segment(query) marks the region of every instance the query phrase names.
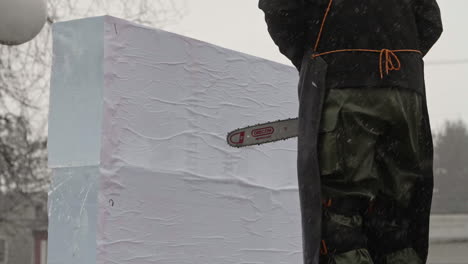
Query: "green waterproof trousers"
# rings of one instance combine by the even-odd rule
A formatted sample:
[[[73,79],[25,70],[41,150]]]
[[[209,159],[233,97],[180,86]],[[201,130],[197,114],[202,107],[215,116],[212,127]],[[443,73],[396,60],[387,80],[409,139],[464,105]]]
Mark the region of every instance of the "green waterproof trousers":
[[[414,182],[422,175],[420,165],[423,158],[421,136],[424,132],[423,113],[423,98],[415,92],[397,88],[368,88],[328,89],[325,99],[319,138],[319,151],[322,191],[322,197],[324,201],[322,224],[322,239],[320,263],[353,264],[421,264],[421,260],[412,248],[408,238],[409,221],[405,212],[413,193],[418,190],[413,190]]]

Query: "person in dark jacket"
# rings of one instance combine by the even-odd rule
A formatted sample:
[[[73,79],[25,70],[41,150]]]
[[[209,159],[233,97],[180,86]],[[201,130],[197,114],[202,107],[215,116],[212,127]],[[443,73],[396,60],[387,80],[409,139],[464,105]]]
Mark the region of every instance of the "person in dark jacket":
[[[368,264],[373,263],[391,264],[402,263],[413,264],[426,263],[428,250],[428,233],[433,181],[432,165],[433,161],[433,148],[427,106],[424,79],[423,58],[442,34],[442,26],[439,8],[435,0],[377,0],[357,1],[335,0],[259,0],[259,7],[264,11],[269,33],[283,55],[288,57],[301,74],[299,86],[300,102],[300,117],[304,115],[302,129],[310,132],[299,133],[298,175],[303,223],[304,263]],[[318,192],[322,205],[317,207],[312,200]],[[308,183],[312,179],[319,178],[320,188]],[[311,211],[320,207],[320,215]],[[314,169],[314,162],[320,165]],[[320,85],[321,75],[324,84]],[[317,128],[313,126],[319,120]]]

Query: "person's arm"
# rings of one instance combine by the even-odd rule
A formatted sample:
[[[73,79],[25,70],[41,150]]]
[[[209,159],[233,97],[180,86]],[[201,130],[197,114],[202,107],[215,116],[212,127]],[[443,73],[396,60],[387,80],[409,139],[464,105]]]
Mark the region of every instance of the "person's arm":
[[[305,29],[304,4],[304,0],[259,0],[259,7],[265,14],[265,20],[267,24],[269,33],[274,42],[279,48],[280,52],[290,59],[297,69],[300,70],[301,63],[304,52],[306,30]]]
[[[423,53],[424,57],[439,38],[443,30],[440,11],[439,7],[436,0],[415,0],[414,5],[414,10],[418,32],[419,37],[420,49]]]

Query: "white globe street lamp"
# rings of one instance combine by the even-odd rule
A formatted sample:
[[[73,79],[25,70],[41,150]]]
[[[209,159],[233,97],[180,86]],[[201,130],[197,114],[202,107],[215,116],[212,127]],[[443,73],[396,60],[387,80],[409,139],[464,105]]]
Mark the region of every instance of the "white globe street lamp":
[[[40,32],[46,21],[46,17],[47,17],[45,0],[0,0],[0,44],[9,45],[17,45],[22,44],[31,40]]]

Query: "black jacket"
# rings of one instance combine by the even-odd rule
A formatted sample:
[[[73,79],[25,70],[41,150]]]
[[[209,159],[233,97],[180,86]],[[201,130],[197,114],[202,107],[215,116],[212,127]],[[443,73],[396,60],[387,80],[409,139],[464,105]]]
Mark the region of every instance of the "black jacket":
[[[304,264],[319,264],[318,250],[320,243],[321,217],[320,176],[317,146],[322,108],[326,88],[365,87],[385,87],[394,86],[411,89],[422,94],[424,99],[423,114],[424,131],[421,135],[423,161],[419,165],[424,176],[416,184],[417,195],[413,196],[408,214],[411,221],[408,236],[422,260],[426,263],[428,252],[430,212],[433,188],[433,145],[425,92],[423,58],[440,36],[442,29],[439,9],[435,0],[334,0],[329,13],[317,51],[321,53],[341,49],[397,50],[402,49],[420,50],[422,54],[414,52],[395,53],[401,63],[401,70],[393,71],[381,77],[379,53],[365,52],[347,52],[330,54],[311,59],[318,33],[326,10],[330,0],[260,0],[259,6],[264,12],[270,34],[282,53],[287,56],[300,71],[299,86],[298,171],[298,183],[301,206]]]
[[[328,63],[327,86],[334,88],[345,87],[374,86],[381,87],[396,86],[413,89],[422,93],[424,79],[422,58],[438,39],[442,32],[442,26],[439,8],[435,0],[334,0],[324,27],[317,53],[340,49],[388,49],[392,50],[405,49],[421,50],[422,54],[414,53],[396,53],[401,63],[401,71],[392,71],[381,79],[379,65],[379,53],[361,52],[347,52],[324,55],[323,59]],[[270,35],[282,53],[290,59],[299,71],[303,55],[307,49],[313,49],[329,0],[259,0],[259,6],[264,12]]]

